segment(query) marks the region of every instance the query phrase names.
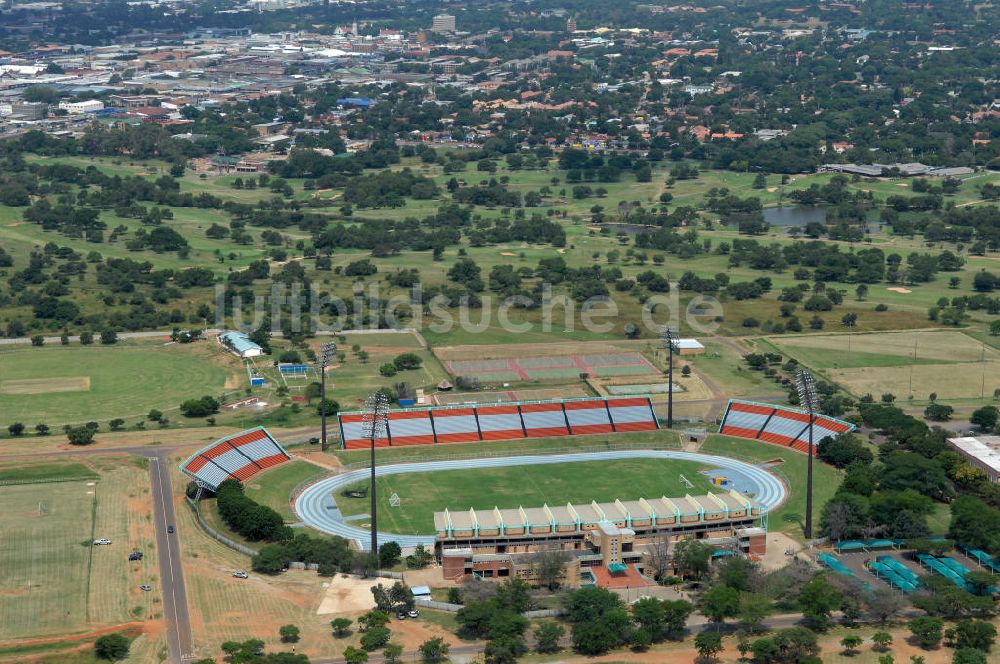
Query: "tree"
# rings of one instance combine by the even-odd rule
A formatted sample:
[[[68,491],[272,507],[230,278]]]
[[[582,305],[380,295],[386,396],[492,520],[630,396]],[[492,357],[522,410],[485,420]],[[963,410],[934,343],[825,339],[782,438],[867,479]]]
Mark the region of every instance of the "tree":
[[[955,651],[951,664],[989,664],[985,653],[979,650],[972,648],[964,648]]]
[[[716,661],[718,654],[724,649],[721,632],[715,631],[704,631],[695,636],[695,646],[701,658],[708,661]]]
[[[755,662],[771,664],[797,664],[801,662],[813,661],[819,652],[816,634],[807,628],[801,627],[793,627],[780,630],[771,637],[754,641],[751,647]]]
[[[67,437],[70,443],[74,445],[88,445],[93,442],[94,434],[93,430],[85,426],[71,428],[67,433]]]
[[[393,567],[399,563],[402,551],[398,543],[394,541],[390,541],[382,544],[379,548],[379,554],[380,566],[387,569]]]
[[[286,643],[295,643],[299,641],[300,637],[300,631],[298,627],[289,623],[288,625],[284,625],[279,628],[279,634],[281,642]]]
[[[843,648],[843,654],[849,656],[853,655],[857,652],[857,648],[863,643],[863,639],[859,636],[854,634],[850,634],[842,638],[840,642]]]
[[[423,642],[419,647],[422,662],[429,664],[440,662],[447,658],[449,650],[449,645],[440,637],[434,637]]]
[[[390,617],[388,613],[378,610],[373,610],[361,616],[358,620],[359,629],[363,632],[367,632],[374,628],[386,626],[390,621]]]
[[[565,628],[558,623],[550,621],[545,621],[538,624],[534,631],[534,635],[537,652],[545,654],[550,653],[555,653],[561,650],[560,642],[565,633]]]
[[[990,622],[983,620],[975,620],[967,619],[958,622],[954,629],[954,640],[956,649],[973,648],[985,652],[989,652],[996,638],[996,627]]]
[[[952,406],[942,404],[932,403],[925,408],[924,415],[927,419],[934,421],[941,421],[941,422],[950,420],[954,410]]]
[[[349,645],[343,652],[343,657],[347,664],[363,664],[368,661],[369,657],[368,653],[364,650]]]
[[[674,565],[679,575],[685,578],[700,579],[708,574],[712,548],[705,543],[692,539],[686,539],[676,545],[674,553]]]
[[[119,431],[123,428],[125,424],[125,420],[121,418],[115,418],[109,421],[109,427],[111,431]]]
[[[22,435],[25,429],[25,425],[20,422],[16,422],[8,425],[8,431],[10,435],[14,437],[18,437]]]
[[[365,631],[360,640],[360,644],[363,649],[369,652],[382,647],[388,643],[391,637],[391,633],[388,627],[382,626],[376,626]]]
[[[32,346],[39,347],[43,346],[45,341],[44,335],[35,335],[31,337],[30,341]]]
[[[714,623],[722,623],[727,618],[736,616],[739,610],[740,600],[739,592],[735,589],[724,585],[716,584],[702,595],[699,610]]]
[[[41,436],[45,436],[49,435],[50,431],[50,427],[46,424],[42,423],[35,424],[35,429],[36,435]]]
[[[553,591],[557,589],[565,575],[565,566],[569,559],[568,553],[560,550],[547,550],[538,552],[531,557],[531,567],[540,585],[545,586],[548,590]]]
[[[872,639],[875,649],[881,651],[886,651],[893,641],[893,636],[889,633],[884,631],[880,631],[873,634]]]
[[[340,638],[346,637],[350,632],[350,628],[353,623],[353,620],[343,617],[333,619],[330,623],[335,637]]]
[[[798,598],[798,603],[804,617],[809,624],[819,629],[825,629],[829,626],[831,613],[840,606],[842,595],[826,578],[824,574],[819,574],[803,586]]]
[[[100,343],[103,345],[112,345],[118,342],[118,336],[116,331],[111,328],[107,328],[101,332],[100,339]]]
[[[924,649],[931,649],[937,647],[943,637],[943,619],[932,616],[920,616],[909,621],[908,626],[919,646]]]
[[[503,635],[488,641],[484,650],[484,659],[486,664],[516,664],[518,658],[526,652],[527,648],[523,639],[519,636]]]
[[[389,643],[384,647],[382,652],[385,664],[397,664],[401,661],[401,657],[403,650],[403,646],[399,644]]]
[[[970,423],[984,430],[991,430],[996,426],[1000,412],[995,406],[989,405],[980,408],[974,411],[970,417]]]
[[[771,611],[771,602],[766,596],[755,593],[741,593],[737,617],[739,621],[748,631],[753,632],[757,631],[764,620]]]
[[[113,633],[98,638],[95,642],[95,653],[98,658],[115,661],[124,659],[129,656],[130,640],[120,633]]]

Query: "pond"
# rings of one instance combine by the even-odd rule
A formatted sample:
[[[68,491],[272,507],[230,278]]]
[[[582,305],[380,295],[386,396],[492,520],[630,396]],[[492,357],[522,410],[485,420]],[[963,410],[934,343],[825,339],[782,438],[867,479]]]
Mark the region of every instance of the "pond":
[[[764,219],[772,226],[787,227],[795,226],[804,227],[810,223],[817,223],[824,224],[826,220],[826,210],[821,208],[801,206],[791,206],[779,208],[766,208],[762,211]]]

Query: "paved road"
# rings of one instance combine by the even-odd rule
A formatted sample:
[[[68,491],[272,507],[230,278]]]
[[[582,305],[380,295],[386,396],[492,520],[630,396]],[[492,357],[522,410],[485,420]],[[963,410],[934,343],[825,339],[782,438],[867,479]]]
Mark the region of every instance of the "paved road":
[[[602,452],[578,453],[540,456],[536,455],[384,465],[376,467],[376,476],[382,476],[394,474],[491,467],[608,460],[627,458],[663,458],[693,461],[729,471],[753,487],[752,495],[762,505],[770,509],[782,503],[786,496],[786,489],[780,480],[768,471],[756,466],[725,457],[677,451],[645,450],[613,450]],[[294,507],[299,518],[308,525],[322,532],[354,540],[363,548],[370,545],[370,531],[343,521],[333,496],[340,488],[369,478],[369,469],[361,469],[321,480],[305,489],[297,498]],[[395,541],[405,548],[423,544],[428,547],[433,544],[434,536],[408,535],[379,532],[379,541]]]
[[[162,452],[149,457],[152,494],[154,505],[154,518],[166,631],[167,643],[171,662],[180,662],[193,655],[193,645],[180,550],[176,535],[167,533],[167,526],[176,524],[168,456]]]

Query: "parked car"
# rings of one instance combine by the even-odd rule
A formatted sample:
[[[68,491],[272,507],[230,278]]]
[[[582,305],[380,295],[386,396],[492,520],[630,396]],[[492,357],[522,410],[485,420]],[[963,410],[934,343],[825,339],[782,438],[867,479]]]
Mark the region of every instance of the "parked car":
[[[237,572],[233,572],[232,576],[236,578],[244,579],[248,579],[249,577],[248,573],[244,571],[235,571]]]
[[[139,586],[141,590],[145,591],[147,592],[152,590],[152,586],[147,584],[143,584]]]
[[[407,616],[406,612],[403,610],[398,610],[396,614],[396,618],[399,620],[405,620]]]
[[[408,617],[414,619],[419,617],[419,611],[415,609],[412,609],[408,611]]]
[[[317,437],[310,437],[308,441],[309,444],[318,444],[321,440]]]
[[[93,545],[110,545],[112,544],[112,540],[108,538],[99,538],[101,539],[96,539],[93,541]]]
[[[143,552],[139,551],[133,551],[129,556],[128,561],[137,561],[142,560],[144,556]]]
[[[168,525],[167,529],[167,533],[169,534],[173,534],[175,531],[174,525]]]

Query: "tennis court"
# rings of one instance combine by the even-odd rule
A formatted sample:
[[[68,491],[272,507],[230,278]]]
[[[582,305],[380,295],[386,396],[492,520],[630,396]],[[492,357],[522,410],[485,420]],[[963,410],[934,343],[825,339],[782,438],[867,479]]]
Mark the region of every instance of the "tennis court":
[[[638,352],[550,356],[520,358],[452,360],[444,362],[446,369],[454,376],[474,376],[483,383],[571,379],[578,378],[582,373],[594,376],[626,376],[660,373],[653,364]]]

